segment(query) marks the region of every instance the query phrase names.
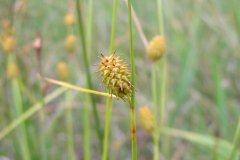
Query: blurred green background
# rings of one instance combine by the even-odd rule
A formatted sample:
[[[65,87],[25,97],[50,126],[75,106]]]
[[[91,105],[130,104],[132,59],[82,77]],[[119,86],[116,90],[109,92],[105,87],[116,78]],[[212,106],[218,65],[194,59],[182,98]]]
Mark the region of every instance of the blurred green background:
[[[167,51],[166,55],[167,65],[166,101],[166,113],[165,126],[220,138],[232,142],[237,125],[240,108],[240,53],[240,9],[239,11],[240,1],[234,0],[225,1],[221,0],[194,0],[163,0],[163,11],[165,34],[167,41]],[[73,28],[73,32],[77,37],[77,47],[70,62],[67,60],[68,56],[64,46],[64,42],[68,32],[63,20],[64,16],[71,10],[76,13],[74,4],[70,1],[44,0],[27,0],[22,3],[19,10],[17,6],[22,0],[0,0],[0,22],[9,19],[13,24],[15,31],[14,36],[17,42],[15,53],[20,72],[20,77],[26,90],[39,102],[37,60],[35,51],[32,47],[32,43],[37,36],[38,32],[42,33],[43,46],[42,55],[42,76],[54,79],[58,79],[56,66],[59,61],[65,61],[69,64],[69,69],[71,77],[70,82],[75,85],[86,88],[86,76],[77,23]],[[100,61],[98,57],[101,53],[105,55],[109,54],[113,5],[113,1],[107,0],[95,1],[93,7],[91,58],[91,64],[90,68],[94,85],[94,90],[106,92],[105,87],[99,86],[101,79],[96,80],[98,67],[92,66]],[[67,159],[66,124],[64,116],[64,95],[60,96],[44,106],[46,117],[45,128],[46,134],[48,159]],[[114,100],[109,135],[109,159],[131,159],[131,140],[129,106],[121,100]],[[152,108],[151,83],[151,62],[145,54],[145,49],[134,22],[133,23],[133,37],[136,71],[136,108],[146,105]],[[160,151],[167,160],[203,160],[212,159],[215,149],[207,149],[203,146],[177,137],[173,138],[163,134],[164,138],[160,139],[160,144],[165,140],[168,146],[160,145]],[[6,72],[7,56],[1,46],[0,54],[0,131],[13,121],[11,117],[12,94]],[[132,4],[148,41],[159,33],[156,2],[144,0],[140,1],[132,0]],[[127,6],[124,0],[118,0],[115,43],[116,56],[123,54],[127,63],[130,63],[129,48],[129,39]],[[85,98],[84,93],[72,89],[74,143],[76,159],[83,159],[83,122]],[[17,132],[15,130],[0,140],[0,159],[21,159],[21,154],[16,142]],[[26,128],[30,147],[33,159],[40,159],[39,147],[40,141],[38,136],[39,130],[38,115],[36,114],[26,120]],[[152,158],[153,148],[152,136],[140,127],[137,116],[138,159],[143,160]],[[90,138],[91,142],[91,159],[101,159],[96,132],[93,118],[91,118]],[[104,129],[106,106],[106,97],[96,95],[101,128]],[[28,110],[33,105],[24,91],[22,95],[24,111]],[[85,29],[87,18],[87,0],[82,0],[81,5]],[[60,86],[52,84],[46,93],[50,93]],[[27,46],[31,50],[25,54],[23,48]],[[0,23],[0,33],[3,34],[3,25]],[[157,70],[159,78],[162,72]],[[217,158],[221,159],[220,154]]]

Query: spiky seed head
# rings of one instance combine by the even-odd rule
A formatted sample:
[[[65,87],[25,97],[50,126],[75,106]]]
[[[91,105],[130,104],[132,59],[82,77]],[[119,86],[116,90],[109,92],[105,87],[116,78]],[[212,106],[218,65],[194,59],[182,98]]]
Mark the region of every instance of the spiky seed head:
[[[164,56],[166,49],[166,39],[160,35],[158,35],[154,37],[150,42],[148,46],[147,51],[146,51],[149,58],[153,61],[155,61],[159,59]]]
[[[73,53],[76,49],[76,36],[74,35],[68,35],[65,41],[65,46],[66,50],[70,53]]]
[[[3,42],[3,49],[6,53],[10,53],[14,51],[16,44],[16,40],[11,36],[9,36],[5,38]]]
[[[142,128],[148,132],[152,132],[154,128],[154,117],[152,112],[147,106],[143,106],[139,108],[138,113],[140,121],[140,123],[142,127]]]
[[[11,78],[15,78],[19,76],[19,70],[17,65],[15,64],[17,63],[11,62],[13,63],[9,63],[7,66],[7,74],[8,78],[13,79]]]
[[[120,63],[124,60],[120,60],[118,59],[122,56],[117,57],[113,57],[115,56],[115,52],[112,52],[114,53],[110,56],[103,56],[102,54],[101,62],[95,65],[99,66],[100,70],[96,72],[100,72],[101,73],[99,77],[103,76],[102,77],[102,82],[103,86],[106,85],[110,92],[110,94],[112,94],[116,96],[125,100],[129,101],[130,98],[132,93],[131,86],[132,85],[130,81],[130,74],[126,66],[128,65]]]
[[[70,76],[69,77],[69,73],[67,65],[65,62],[62,61],[57,64],[57,69],[58,75],[61,80],[66,81],[68,80]]]
[[[69,13],[65,15],[64,20],[65,25],[70,26],[74,25],[76,23],[76,19],[74,15],[70,13]]]

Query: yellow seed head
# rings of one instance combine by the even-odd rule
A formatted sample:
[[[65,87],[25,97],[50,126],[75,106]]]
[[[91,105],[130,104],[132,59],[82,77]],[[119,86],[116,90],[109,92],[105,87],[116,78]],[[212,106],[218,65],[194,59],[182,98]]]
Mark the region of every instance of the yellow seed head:
[[[19,72],[18,67],[16,64],[17,63],[11,63],[7,65],[7,75],[10,79],[13,78],[18,77],[19,76]]]
[[[143,107],[140,107],[138,111],[140,122],[141,125],[143,129],[149,132],[152,132],[154,128],[154,119],[152,111],[146,106],[141,106]]]
[[[64,20],[65,25],[70,26],[74,25],[76,23],[76,19],[74,15],[70,13],[69,13],[65,15]]]
[[[3,42],[3,50],[8,53],[11,53],[14,49],[16,45],[16,42],[14,38],[10,36],[9,36],[5,38]]]
[[[68,68],[65,62],[59,62],[57,65],[57,69],[58,75],[61,80],[67,81],[69,78],[69,73]]]
[[[164,56],[166,49],[166,39],[163,37],[159,35],[158,35],[154,37],[150,42],[146,52],[147,52],[148,57],[153,61],[155,61],[159,59]]]
[[[115,95],[119,98],[129,101],[129,100],[131,96],[132,92],[131,88],[130,75],[129,71],[127,67],[128,64],[120,64],[125,60],[120,60],[118,59],[122,56],[116,57],[114,57],[115,53],[115,52],[110,56],[103,56],[102,54],[101,62],[97,64],[96,65],[100,67],[100,70],[96,72],[101,72],[100,76],[98,78],[102,76],[103,77],[102,84],[107,86],[107,90],[108,88],[110,90],[110,94],[114,94]]]
[[[76,49],[76,39],[75,35],[68,35],[65,41],[65,46],[66,50],[70,53],[73,53]]]

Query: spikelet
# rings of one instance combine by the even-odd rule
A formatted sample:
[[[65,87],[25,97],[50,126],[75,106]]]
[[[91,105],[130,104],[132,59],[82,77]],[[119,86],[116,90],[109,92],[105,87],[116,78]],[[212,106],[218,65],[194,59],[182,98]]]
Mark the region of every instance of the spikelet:
[[[14,51],[12,50],[14,50],[16,45],[16,40],[11,36],[9,36],[5,38],[3,42],[3,49],[6,53],[10,53]]]
[[[69,73],[68,68],[66,63],[61,61],[61,63],[60,61],[57,65],[57,69],[58,75],[61,80],[66,81],[69,79]]]
[[[146,52],[148,56],[153,62],[161,58],[165,54],[166,48],[166,39],[163,37],[159,35],[156,36],[150,41]]]
[[[152,112],[147,106],[144,106],[140,107],[138,111],[140,122],[141,125],[143,129],[149,132],[152,132],[154,128],[154,117]]]
[[[74,25],[76,23],[76,19],[74,15],[70,13],[69,13],[65,15],[64,20],[65,25],[70,26]]]
[[[65,46],[66,50],[70,53],[73,53],[76,49],[76,36],[74,35],[68,35],[65,41]]]
[[[8,78],[13,79],[11,78],[15,78],[19,76],[19,70],[17,65],[15,64],[17,63],[12,63],[14,62],[10,63],[7,65],[7,74]]]
[[[106,85],[110,92],[110,94],[116,95],[118,99],[119,98],[129,101],[132,94],[131,85],[132,85],[129,79],[130,79],[130,74],[128,69],[127,71],[127,66],[128,64],[123,63],[122,65],[121,62],[125,61],[123,60],[125,59],[121,60],[118,59],[122,56],[116,57],[114,57],[115,53],[115,50],[112,55],[108,57],[109,56],[103,56],[101,53],[102,57],[102,61],[94,66],[100,66],[100,70],[96,72],[101,72],[101,73],[98,78],[102,76],[103,77],[102,82],[103,86]]]

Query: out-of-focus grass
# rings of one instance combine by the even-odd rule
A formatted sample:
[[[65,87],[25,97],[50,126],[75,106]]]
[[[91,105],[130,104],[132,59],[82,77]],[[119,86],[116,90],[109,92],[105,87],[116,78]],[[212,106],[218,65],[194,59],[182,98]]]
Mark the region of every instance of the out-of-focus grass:
[[[166,124],[171,118],[173,113],[177,110],[174,122],[174,127],[183,130],[187,130],[214,136],[216,132],[223,129],[224,117],[221,122],[216,106],[216,84],[221,90],[221,94],[225,96],[225,100],[219,99],[218,104],[224,106],[228,124],[227,134],[220,134],[221,138],[231,142],[237,125],[237,121],[240,111],[239,93],[240,89],[239,62],[239,49],[240,35],[239,28],[240,20],[239,1],[234,0],[228,1],[211,1],[201,0],[201,13],[195,13],[199,1],[189,1],[163,0],[163,8],[165,28],[165,35],[167,39],[168,47],[167,59],[168,65],[166,99]],[[64,43],[66,28],[63,23],[63,17],[68,10],[66,2],[51,0],[38,1],[32,0],[27,2],[27,12],[23,15],[19,14],[14,19],[19,23],[15,27],[18,44],[16,51],[17,58],[23,83],[35,99],[39,99],[37,87],[35,52],[31,50],[27,56],[20,51],[24,45],[30,46],[38,31],[42,30],[43,42],[43,72],[46,77],[56,78],[56,73],[50,68],[55,68],[57,61],[67,58],[64,48]],[[128,159],[132,156],[128,153],[131,148],[129,129],[129,109],[122,101],[116,101],[113,107],[109,141],[109,157],[117,155],[119,159]],[[108,53],[109,49],[112,8],[112,1],[95,1],[93,5],[92,51],[90,64],[96,64],[99,53]],[[136,82],[137,86],[136,101],[136,108],[146,104],[152,107],[151,94],[151,63],[146,57],[144,47],[134,24],[133,25],[133,35],[136,71]],[[67,159],[65,121],[61,116],[51,127],[51,132],[48,132],[47,145],[50,159]],[[148,40],[158,33],[159,29],[156,20],[157,9],[155,3],[147,1],[131,1]],[[127,8],[125,2],[119,0],[117,16],[115,50],[130,62],[129,53]],[[0,46],[0,73],[4,73],[0,77],[0,131],[10,123],[10,105],[12,100],[8,97],[11,93],[5,73],[6,55]],[[78,112],[84,112],[83,95],[73,91],[73,115],[76,158],[82,157],[83,148],[83,127]],[[177,138],[170,145],[170,153],[176,153],[182,145],[187,143],[187,149],[182,155],[182,159],[187,160],[195,159],[200,160],[207,159],[212,156],[213,151],[199,145],[194,145]],[[86,76],[82,56],[82,47],[78,40],[78,45],[75,57],[72,61],[73,66],[71,82],[81,87],[85,84]],[[37,132],[37,116],[33,116],[25,122],[28,133],[33,159],[39,159],[39,142],[36,138]],[[138,144],[139,159],[148,159],[152,157],[153,142],[143,130],[138,127],[138,139],[142,139]],[[0,141],[0,155],[16,159],[20,159],[20,154],[9,149],[16,145],[13,141],[14,134],[12,133]],[[46,125],[51,124],[52,120],[63,104],[63,100],[59,98],[46,105],[45,109],[47,118]],[[14,4],[9,0],[1,1],[0,10],[0,20],[7,18],[12,19],[11,9]],[[97,105],[101,122],[103,122],[105,110],[105,97],[97,96]],[[91,134],[91,158],[98,157],[98,143],[96,135]],[[26,109],[32,106],[32,102],[23,91],[23,105]],[[97,80],[93,84],[94,90],[106,92],[98,85],[101,81]],[[212,57],[214,53],[216,57],[217,74],[212,67]],[[92,77],[96,79],[95,69],[89,65]],[[94,123],[91,118],[90,122],[91,130],[94,130]],[[218,80],[214,82],[213,73],[218,75]],[[120,148],[114,147],[115,142],[121,143]],[[77,26],[73,29],[73,33],[78,33]],[[52,85],[50,92],[59,86]],[[83,19],[88,20],[84,14]],[[83,0],[83,6],[87,5]],[[83,7],[83,13],[87,10]],[[173,155],[168,158],[171,159]]]

